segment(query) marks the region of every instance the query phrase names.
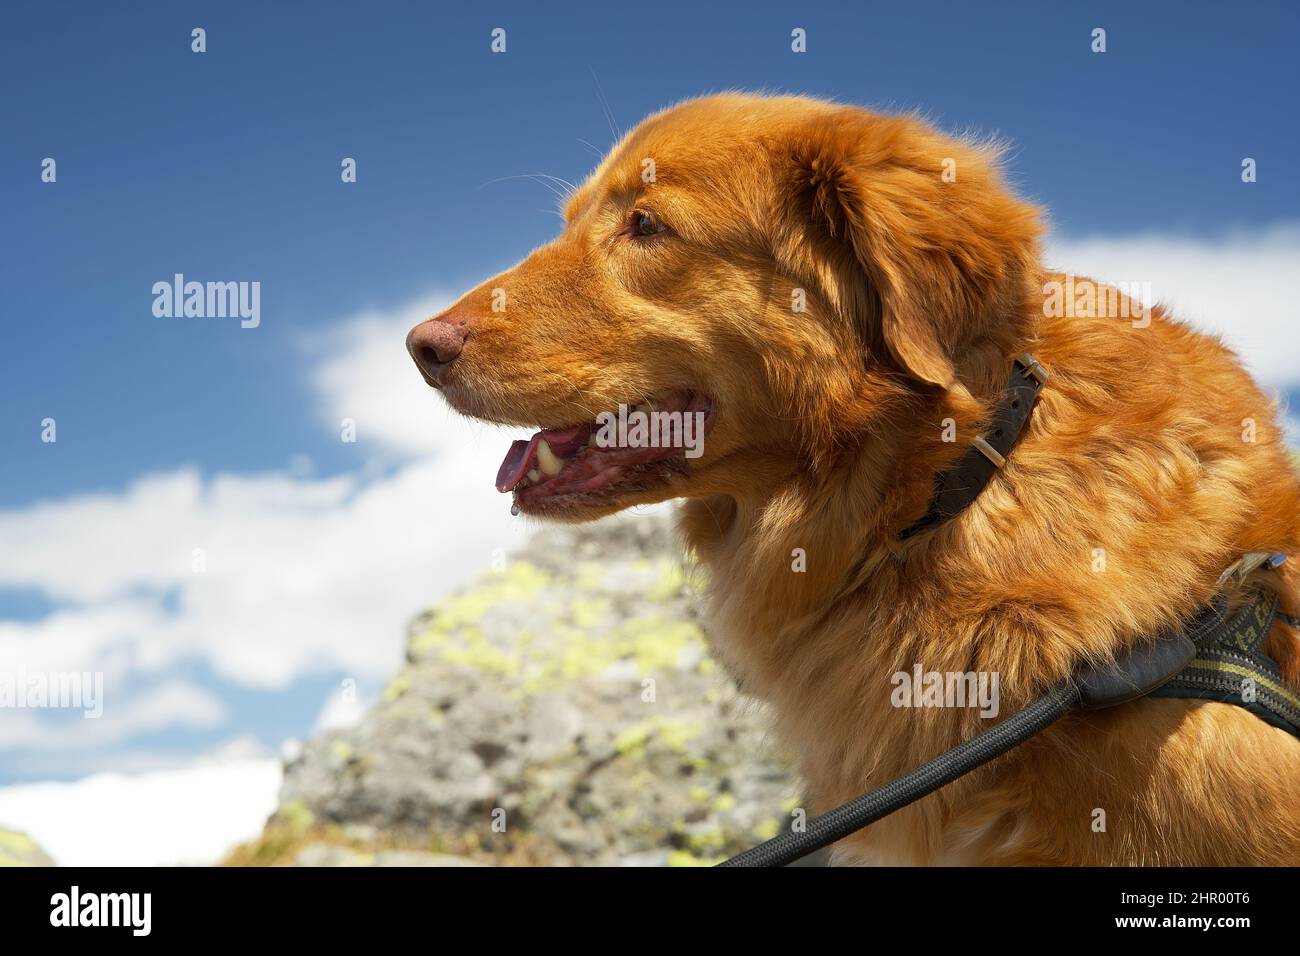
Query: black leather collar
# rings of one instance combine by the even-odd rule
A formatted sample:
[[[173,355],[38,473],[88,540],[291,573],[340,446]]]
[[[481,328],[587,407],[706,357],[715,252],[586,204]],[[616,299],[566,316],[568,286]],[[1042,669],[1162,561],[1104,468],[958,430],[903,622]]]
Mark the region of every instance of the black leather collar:
[[[899,534],[899,540],[905,540],[927,530],[958,514],[974,501],[1001,467],[1025,428],[1041,391],[1049,377],[1047,370],[1031,354],[1023,353],[1014,360],[1006,394],[994,411],[983,435],[976,439],[952,469],[939,475],[936,480],[936,489],[927,511],[922,517]]]

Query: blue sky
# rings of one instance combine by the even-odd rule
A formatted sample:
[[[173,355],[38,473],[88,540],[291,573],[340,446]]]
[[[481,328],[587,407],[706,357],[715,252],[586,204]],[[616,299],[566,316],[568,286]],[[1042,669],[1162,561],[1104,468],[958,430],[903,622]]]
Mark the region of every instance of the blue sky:
[[[236,492],[229,513],[209,504],[219,476],[255,482],[269,517],[276,512],[271,480],[351,483],[322,513],[394,483],[420,457],[418,440],[339,442],[330,395],[351,381],[337,332],[360,315],[389,316],[458,291],[511,263],[556,232],[555,199],[528,172],[579,180],[613,139],[602,98],[619,128],[681,98],[731,87],[803,92],[889,109],[919,109],[945,129],[995,132],[1014,143],[1010,171],[1023,192],[1048,206],[1059,244],[1112,261],[1084,240],[1156,235],[1206,246],[1300,222],[1300,196],[1288,167],[1300,151],[1296,109],[1298,6],[1285,3],[744,3],[563,4],[299,3],[8,4],[2,16],[0,194],[7,240],[0,267],[7,307],[0,370],[0,510],[44,546],[57,526],[70,553],[83,549],[65,505],[85,507],[87,536],[122,525],[96,523],[148,476],[197,475],[203,515],[242,515]],[[291,664],[261,687],[246,662],[220,659],[217,637],[183,629],[190,650],[160,664],[120,634],[119,700],[177,681],[223,703],[224,717],[124,735],[101,753],[190,753],[247,734],[269,745],[308,730],[326,694],[349,669],[324,653],[320,667]],[[101,589],[58,580],[57,554],[0,578],[0,618],[34,627],[61,610],[77,613],[146,598],[161,615],[186,614],[199,598],[150,573],[107,577]],[[262,326],[154,317],[150,287],[180,271],[190,279],[260,281]],[[41,755],[19,743],[0,780],[76,776],[87,767],[83,751]],[[357,159],[358,183],[340,183],[341,158]],[[489,52],[491,28],[507,29],[507,53]],[[791,28],[807,29],[808,53],[790,52]],[[58,443],[40,443],[40,421],[57,419]],[[190,30],[205,27],[209,52],[191,53]],[[1260,181],[1242,184],[1240,161],[1255,157]],[[42,158],[57,159],[57,183],[40,182]],[[1107,53],[1090,52],[1092,28],[1106,28]],[[270,517],[257,528],[278,544]],[[360,678],[373,691],[383,668]]]
[[[6,133],[0,176],[13,246],[2,262],[10,316],[0,389],[7,466],[0,478],[0,506],[97,485],[118,486],[142,469],[189,462],[250,470],[281,465],[294,453],[310,452],[329,468],[351,467],[350,451],[306,428],[290,342],[332,318],[363,307],[396,305],[432,287],[458,288],[520,257],[556,230],[550,195],[534,181],[497,179],[538,170],[575,181],[595,159],[580,138],[605,149],[612,136],[598,100],[597,79],[620,126],[685,96],[732,87],[801,91],[894,108],[920,108],[944,127],[998,132],[1015,142],[1013,172],[1025,191],[1049,205],[1057,228],[1068,234],[1126,231],[1152,225],[1197,233],[1300,215],[1300,192],[1284,169],[1300,150],[1295,114],[1297,10],[1295,4],[1050,4],[658,3],[567,15],[562,4],[137,4],[120,6],[40,4],[9,12],[5,38]],[[179,270],[194,277],[261,280],[267,324],[255,332],[153,319],[149,287]],[[54,413],[63,432],[56,463],[33,438],[37,422]],[[1261,160],[1261,181],[1244,190],[1236,172],[1243,155]],[[490,54],[487,33],[498,24],[508,30],[508,53]],[[189,30],[199,24],[208,30],[209,53],[190,53]],[[49,155],[59,161],[57,185],[39,182],[39,161]],[[809,53],[789,52],[792,25],[809,30]],[[355,186],[339,183],[343,155],[360,163]],[[1108,52],[1090,53],[1089,31],[1107,28]]]

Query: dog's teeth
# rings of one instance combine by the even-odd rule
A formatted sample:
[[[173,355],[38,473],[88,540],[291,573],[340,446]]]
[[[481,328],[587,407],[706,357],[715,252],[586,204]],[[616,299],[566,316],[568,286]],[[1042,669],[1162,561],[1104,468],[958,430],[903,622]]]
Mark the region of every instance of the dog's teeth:
[[[540,481],[541,474],[537,468],[533,468],[528,471],[527,476],[530,481],[535,482]]]
[[[538,442],[537,453],[537,460],[542,472],[549,476],[556,476],[564,468],[564,460],[555,454],[544,439]]]

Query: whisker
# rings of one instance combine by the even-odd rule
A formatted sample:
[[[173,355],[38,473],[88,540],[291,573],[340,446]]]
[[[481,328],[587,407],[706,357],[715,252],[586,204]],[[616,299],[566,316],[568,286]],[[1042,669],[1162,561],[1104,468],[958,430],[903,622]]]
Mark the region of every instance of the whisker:
[[[535,173],[530,175],[550,180],[553,182],[563,185],[569,194],[576,191],[577,187],[572,183],[562,178],[548,174],[542,173]]]
[[[543,185],[556,196],[562,204],[567,198],[567,194],[552,184],[548,179],[558,180],[558,177],[551,177],[546,174],[533,173],[499,177],[480,184],[479,188],[505,181],[519,179],[530,179]]]
[[[579,137],[577,141],[591,150],[595,153],[599,160],[603,160],[605,156],[605,153],[586,140]]]
[[[597,76],[593,68],[589,67],[591,73],[597,89],[599,100],[608,123],[615,142],[621,141],[622,135],[615,121],[607,99]]]

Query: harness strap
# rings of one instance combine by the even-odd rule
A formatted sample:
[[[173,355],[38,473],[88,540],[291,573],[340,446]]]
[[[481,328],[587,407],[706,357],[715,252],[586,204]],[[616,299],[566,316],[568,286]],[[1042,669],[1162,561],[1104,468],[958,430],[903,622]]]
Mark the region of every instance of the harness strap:
[[[1259,651],[1278,612],[1278,594],[1268,589],[1258,589],[1255,599],[1230,616],[1222,594],[1180,629],[1159,634],[1154,641],[1139,643],[1107,667],[1078,667],[1072,678],[1052,687],[1044,695],[1000,723],[926,763],[907,774],[807,822],[805,831],[784,833],[717,865],[724,867],[783,866],[847,836],[938,789],[1007,752],[1053,724],[1073,708],[1098,711],[1145,696],[1190,697],[1224,701],[1243,706],[1270,723],[1300,736],[1300,698],[1284,684],[1276,664]],[[1250,690],[1244,682],[1248,678],[1254,682]]]
[[[782,866],[840,839],[908,805],[998,757],[1042,731],[1076,707],[1094,710],[1114,706],[1144,695],[1189,661],[1196,650],[1187,635],[1175,631],[1162,634],[1153,642],[1137,645],[1127,654],[1101,668],[1081,666],[1071,678],[1050,687],[1044,695],[992,727],[902,776],[826,813],[808,820],[804,831],[787,831],[717,865],[721,867]],[[1216,620],[1217,611],[1198,617],[1204,625]]]
[[[1196,638],[1197,652],[1193,660],[1167,683],[1149,695],[1176,698],[1198,698],[1239,705],[1267,722],[1300,737],[1300,697],[1287,684],[1276,662],[1260,650],[1278,613],[1278,595],[1271,590],[1261,589],[1252,602],[1241,608],[1222,627]],[[1224,602],[1220,595],[1215,602]]]

